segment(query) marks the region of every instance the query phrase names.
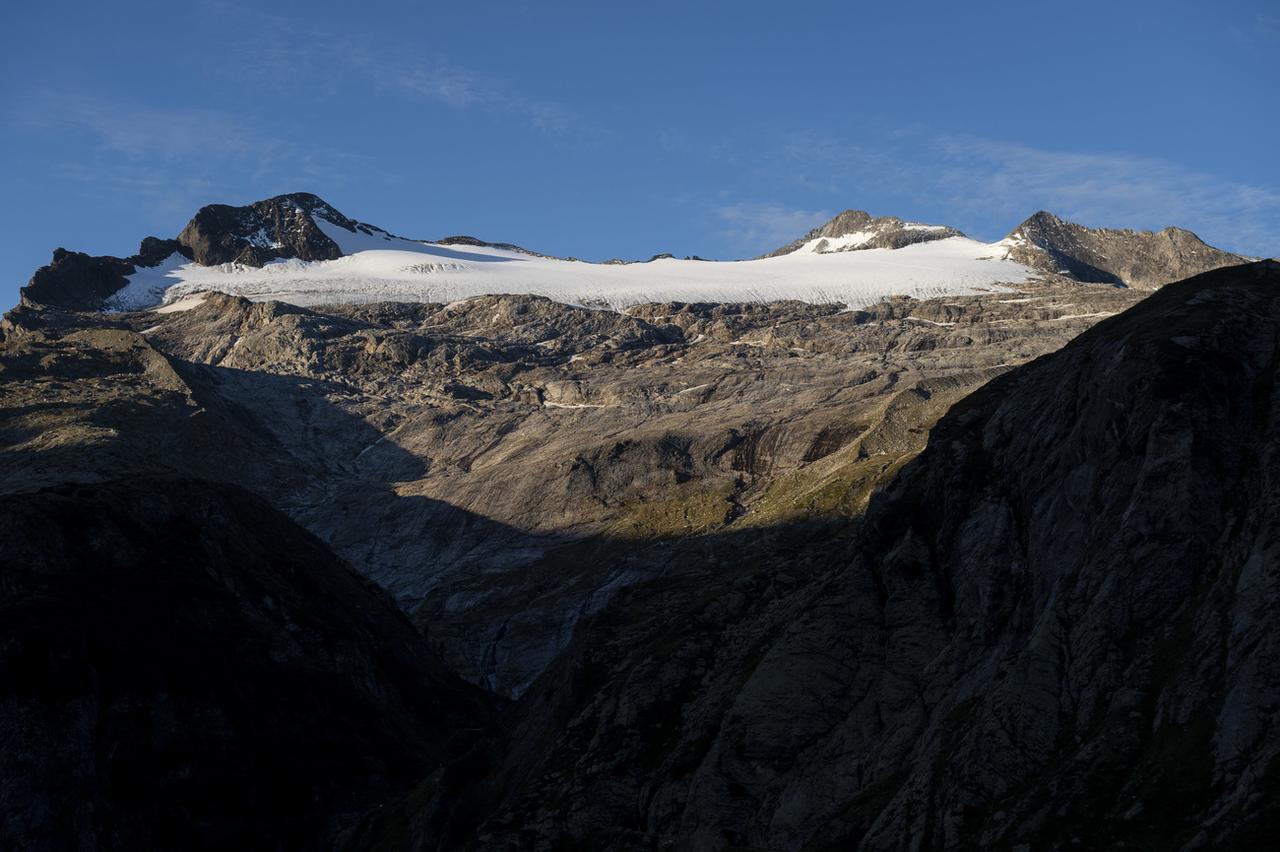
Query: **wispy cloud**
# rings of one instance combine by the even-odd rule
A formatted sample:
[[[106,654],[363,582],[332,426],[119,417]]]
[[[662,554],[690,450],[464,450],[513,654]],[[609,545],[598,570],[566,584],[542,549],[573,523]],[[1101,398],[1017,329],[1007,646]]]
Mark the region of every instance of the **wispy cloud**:
[[[134,199],[154,226],[181,220],[205,203],[236,198],[218,197],[230,187],[250,187],[254,198],[270,193],[339,185],[356,180],[394,182],[375,159],[302,140],[287,140],[218,110],[144,105],[125,99],[44,90],[18,101],[0,115],[0,122],[12,130],[51,138],[76,137],[74,160],[52,152],[39,166],[50,179],[77,184],[81,192]]]
[[[261,158],[281,147],[281,143],[218,111],[189,108],[157,108],[119,100],[58,92],[42,92],[19,103],[10,115],[16,124],[30,130],[59,132],[74,131],[89,133],[101,149],[133,157],[163,158],[167,159],[200,156]]]
[[[1280,42],[1280,14],[1263,12],[1256,15],[1249,21],[1235,23],[1228,26],[1227,32],[1237,42],[1244,45],[1269,49],[1273,47],[1276,42]]]
[[[219,0],[208,0],[202,5],[213,14],[234,16],[246,23],[244,39],[228,48],[232,61],[218,61],[219,73],[279,92],[307,93],[330,96],[342,86],[360,83],[377,92],[391,92],[417,100],[441,104],[459,110],[478,110],[524,122],[538,130],[558,134],[571,130],[587,133],[599,132],[569,108],[553,100],[529,94],[505,79],[453,62],[445,52],[424,52],[417,42],[390,43],[385,37],[375,40],[356,32],[332,30],[304,19],[290,17]]]
[[[1165,160],[1120,154],[1052,150],[970,136],[943,136],[935,142],[945,164],[940,180],[951,207],[978,211],[1009,210],[1020,204],[1051,209],[1066,217],[1095,225],[1158,228],[1173,224],[1193,228],[1212,240],[1227,243],[1234,248],[1280,244],[1280,193],[1271,188],[1244,183],[1201,172]]]
[[[801,236],[830,218],[832,214],[822,211],[798,209],[779,204],[752,202],[739,202],[716,207],[713,212],[719,228],[721,238],[732,247],[750,254],[757,254],[777,248]]]
[[[411,67],[403,70],[396,80],[397,85],[404,91],[429,99],[439,101],[453,107],[464,108],[492,98],[491,94],[482,88],[475,73],[464,69],[437,62],[434,67],[426,66]]]
[[[937,134],[916,128],[892,132],[867,144],[842,144],[839,140],[815,134],[793,135],[783,149],[794,182],[809,189],[857,195],[861,190],[896,198],[963,227],[971,223],[997,223],[1006,230],[1036,209],[1046,209],[1089,225],[1152,228],[1176,225],[1196,230],[1202,237],[1224,247],[1252,253],[1273,253],[1280,242],[1280,190],[1229,179],[1161,159],[1116,153],[1058,150],[964,134]]]

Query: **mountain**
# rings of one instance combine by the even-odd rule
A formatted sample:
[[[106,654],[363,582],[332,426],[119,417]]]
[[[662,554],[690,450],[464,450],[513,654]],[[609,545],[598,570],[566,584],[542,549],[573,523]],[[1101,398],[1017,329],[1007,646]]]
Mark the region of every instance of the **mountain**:
[[[848,211],[786,247],[751,261],[711,262],[660,255],[645,263],[593,263],[547,256],[506,243],[490,243],[470,237],[450,237],[434,242],[405,239],[349,218],[314,195],[296,192],[242,207],[204,206],[174,240],[146,239],[138,255],[129,258],[93,257],[59,250],[22,291],[24,302],[81,310],[136,310],[174,303],[190,306],[209,290],[300,305],[389,301],[449,303],[482,295],[509,294],[539,295],[568,303],[621,308],[651,302],[764,302],[791,299],[861,308],[894,294],[920,298],[993,292],[1047,275],[1147,288],[1200,271],[1246,260],[1205,246],[1187,232],[1171,229],[1159,234],[1085,229],[1039,213],[1002,242],[988,244],[969,239],[955,229]]]
[[[764,256],[777,257],[801,251],[823,253],[879,248],[886,249],[898,249],[915,244],[956,237],[964,237],[963,233],[951,227],[907,222],[895,217],[874,217],[862,210],[846,210],[828,222],[791,243]]]
[[[586,264],[463,237],[422,244],[346,218],[309,196],[198,215],[201,246],[246,260],[200,265],[191,232],[139,259],[70,260],[40,286],[72,305],[25,299],[0,321],[0,608],[2,845],[35,849],[248,846],[363,849],[1082,848],[1105,838],[1147,848],[1249,848],[1262,842],[1278,799],[1269,722],[1277,690],[1274,456],[1280,265],[1241,264],[1151,291],[1069,278],[998,259],[1010,246],[947,236],[894,249],[814,250],[737,263]],[[754,269],[858,278],[834,300],[792,284],[749,295]],[[475,289],[551,286],[618,298],[613,311],[533,293],[474,294]],[[627,302],[688,287],[724,300]],[[1025,280],[965,278],[989,268],[1026,270]],[[269,258],[248,250],[329,252],[342,256]]]
[[[1148,290],[1154,289],[1166,283],[1214,269],[1244,263],[1251,259],[1217,249],[1204,243],[1193,232],[1173,227],[1155,232],[1083,227],[1042,211],[1030,217],[1009,234],[1008,258],[1046,273],[1064,275],[1079,281],[1115,284]]]
[[[318,227],[316,220],[321,219],[347,230],[369,236],[389,236],[377,229],[348,219],[318,197],[307,192],[279,196],[243,207],[214,204],[202,207],[177,237],[177,243],[188,250],[185,255],[204,267],[233,262],[252,267],[261,267],[268,261],[287,258],[308,261],[333,260],[343,256],[341,248]]]
[[[109,298],[128,285],[130,277],[145,269],[155,268],[173,255],[190,258],[190,250],[175,241],[149,237],[144,239],[137,254],[124,259],[107,256],[92,256],[59,248],[54,250],[51,263],[37,270],[30,281],[21,289],[21,302],[77,310],[99,310]]]

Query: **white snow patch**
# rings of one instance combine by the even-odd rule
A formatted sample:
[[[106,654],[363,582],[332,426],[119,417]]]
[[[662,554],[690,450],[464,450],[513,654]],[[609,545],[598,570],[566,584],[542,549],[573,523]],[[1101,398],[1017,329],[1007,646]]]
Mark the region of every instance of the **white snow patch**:
[[[875,232],[866,231],[850,232],[839,237],[823,237],[808,241],[799,251],[819,253],[838,252],[857,248],[865,244],[876,236]]]
[[[184,256],[175,252],[156,266],[137,268],[134,274],[127,277],[128,282],[125,287],[115,293],[104,302],[104,311],[113,312],[140,310],[164,303],[167,290],[182,284],[185,279],[180,271],[192,265]]]
[[[1061,321],[1079,319],[1103,318],[1115,315],[1115,312],[1105,311],[1082,314],[1065,314],[1054,318],[1050,321]]]
[[[197,293],[182,298],[162,306],[155,309],[154,312],[160,314],[166,314],[186,311],[194,308],[203,303],[208,293]]]

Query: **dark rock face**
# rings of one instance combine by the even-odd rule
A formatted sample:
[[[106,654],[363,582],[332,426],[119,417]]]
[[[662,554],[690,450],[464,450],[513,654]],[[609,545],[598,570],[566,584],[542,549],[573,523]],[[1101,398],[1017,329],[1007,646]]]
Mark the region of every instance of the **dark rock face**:
[[[1171,227],[1156,233],[1123,229],[1095,229],[1071,223],[1042,210],[1026,220],[1008,236],[1014,243],[1008,258],[1051,274],[1064,275],[1082,282],[1109,283],[1148,290],[1217,268],[1245,263],[1249,259],[1208,246],[1189,230]]]
[[[788,245],[769,253],[764,257],[774,257],[792,253],[813,240],[834,239],[855,233],[869,233],[868,239],[854,248],[840,250],[854,250],[878,248],[897,249],[910,245],[964,235],[959,230],[944,226],[921,226],[906,222],[896,217],[873,217],[864,210],[846,210],[828,222]],[[827,250],[820,242],[815,250],[822,252]]]
[[[444,671],[388,597],[340,563],[319,541],[244,489],[190,480],[143,478],[64,487],[0,499],[0,844],[13,849],[228,849],[250,842],[257,848],[324,848],[353,815],[420,782],[449,760],[459,731],[485,726],[490,703]]]
[[[127,284],[125,276],[135,272],[135,266],[127,260],[111,257],[95,257],[59,248],[54,251],[51,263],[39,269],[21,292],[22,302],[69,308],[97,304]]]
[[[256,267],[276,258],[295,258],[303,260],[329,260],[343,256],[340,248],[315,225],[312,214],[320,215],[335,224],[354,232],[358,224],[342,215],[316,196],[305,192],[279,196],[242,207],[211,205],[201,208],[178,236],[177,241],[187,247],[195,261],[203,266],[234,262]]]
[[[200,209],[176,239],[144,238],[137,255],[125,259],[107,256],[94,257],[57,248],[50,265],[40,268],[22,291],[22,303],[76,310],[100,310],[105,300],[128,283],[125,277],[134,273],[138,267],[154,267],[176,252],[204,266],[234,262],[256,267],[275,259],[327,260],[343,256],[340,248],[315,225],[315,215],[354,233],[389,236],[378,228],[348,219],[317,196],[307,193],[294,193],[260,201],[248,206],[209,205]]]
[[[126,276],[133,274],[140,267],[154,267],[175,252],[190,256],[189,250],[174,240],[164,240],[154,237],[148,237],[143,240],[138,254],[126,259],[107,256],[92,256],[59,248],[54,251],[51,263],[37,270],[30,281],[21,291],[22,304],[42,305],[77,310],[97,309],[105,299],[127,284]]]
[[[1280,264],[1262,263],[1207,274],[1164,289],[1125,314],[1100,324],[1057,353],[1005,375],[954,407],[934,430],[927,447],[872,504],[860,528],[811,526],[681,545],[662,554],[672,567],[663,582],[635,586],[578,631],[573,645],[527,694],[491,795],[501,804],[481,832],[483,849],[558,848],[579,843],[633,849],[1065,849],[1114,843],[1136,848],[1263,849],[1280,819],[1280,741],[1273,728],[1280,699],[1280,639],[1272,615],[1280,602],[1280,396]]]

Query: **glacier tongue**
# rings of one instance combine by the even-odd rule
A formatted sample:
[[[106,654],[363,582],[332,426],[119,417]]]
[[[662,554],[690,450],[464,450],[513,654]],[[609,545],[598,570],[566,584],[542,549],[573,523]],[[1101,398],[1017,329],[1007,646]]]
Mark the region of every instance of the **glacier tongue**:
[[[921,298],[998,291],[1034,276],[1032,268],[1006,259],[1004,248],[959,236],[893,249],[871,249],[823,254],[804,252],[754,260],[721,262],[664,258],[645,263],[600,264],[546,257],[492,246],[446,245],[414,241],[382,233],[353,232],[315,215],[314,222],[347,256],[323,261],[279,260],[258,268],[236,264],[202,267],[174,254],[158,267],[140,269],[110,302],[111,310],[134,310],[170,303],[202,291],[219,291],[256,300],[277,300],[298,305],[392,301],[447,303],[476,296],[505,293],[542,295],[562,302],[619,309],[645,302],[759,302],[794,300],[862,307],[894,294]]]

